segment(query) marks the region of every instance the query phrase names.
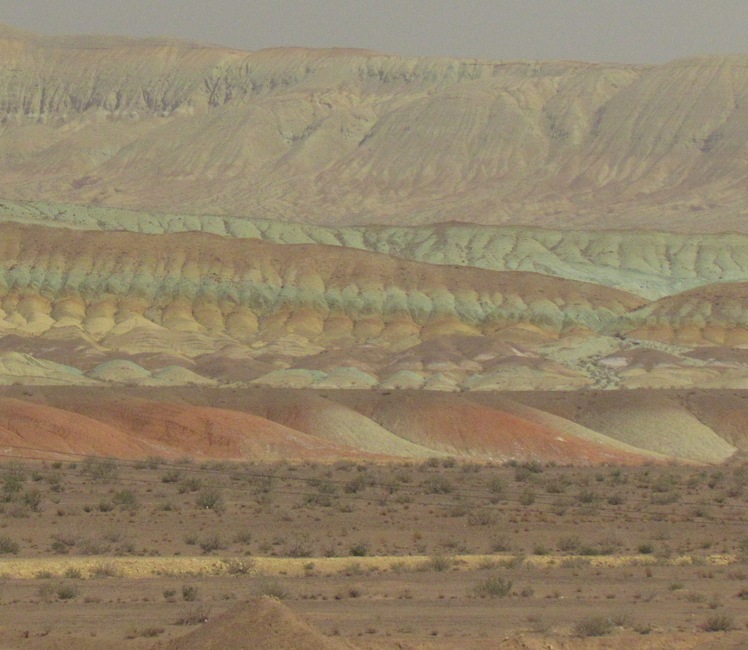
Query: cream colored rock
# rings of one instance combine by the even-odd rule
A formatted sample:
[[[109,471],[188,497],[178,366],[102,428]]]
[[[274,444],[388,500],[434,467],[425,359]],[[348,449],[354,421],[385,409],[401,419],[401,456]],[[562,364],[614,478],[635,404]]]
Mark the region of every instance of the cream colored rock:
[[[745,168],[741,152],[748,139],[748,122],[741,107],[748,81],[745,56],[693,58],[655,66],[558,62],[498,62],[466,59],[406,58],[364,51],[291,48],[246,52],[174,41],[43,37],[10,30],[0,42],[0,94],[6,98],[0,109],[5,122],[0,138],[0,180],[8,198],[106,205],[111,207],[227,214],[313,223],[424,224],[454,220],[488,224],[548,225],[560,222],[577,227],[650,227],[654,221],[682,231],[722,227],[746,232]],[[225,224],[214,223],[213,233],[226,234]]]

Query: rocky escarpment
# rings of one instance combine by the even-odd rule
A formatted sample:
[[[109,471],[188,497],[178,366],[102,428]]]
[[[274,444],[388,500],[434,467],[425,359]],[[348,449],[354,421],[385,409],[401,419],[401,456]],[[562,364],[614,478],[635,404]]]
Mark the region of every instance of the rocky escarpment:
[[[546,62],[513,62],[395,57],[365,51],[280,49],[251,53],[159,39],[44,38],[4,28],[0,32],[0,193],[8,199],[44,199],[122,207],[229,214],[315,223],[424,224],[453,220],[489,224],[574,225],[578,227],[658,226],[681,230],[729,229],[744,230],[746,164],[743,153],[748,137],[748,59],[739,56],[689,59],[658,66],[636,66]]]

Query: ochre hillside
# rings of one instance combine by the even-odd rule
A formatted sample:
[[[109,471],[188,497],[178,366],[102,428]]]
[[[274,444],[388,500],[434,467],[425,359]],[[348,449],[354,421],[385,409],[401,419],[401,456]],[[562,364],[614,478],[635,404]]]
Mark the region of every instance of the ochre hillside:
[[[322,224],[424,224],[452,220],[488,224],[525,224],[591,228],[660,226],[674,231],[745,230],[746,145],[748,141],[748,56],[697,58],[652,67],[565,62],[514,62],[400,57],[355,50],[278,49],[248,52],[160,39],[42,37],[3,27],[0,33],[0,195],[8,199],[47,200],[134,208],[250,216]]]

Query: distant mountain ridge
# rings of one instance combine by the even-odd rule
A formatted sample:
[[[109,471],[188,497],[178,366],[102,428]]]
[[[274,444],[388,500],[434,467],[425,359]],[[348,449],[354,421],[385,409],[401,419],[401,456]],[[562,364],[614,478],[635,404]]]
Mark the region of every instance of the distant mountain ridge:
[[[405,58],[355,50],[272,49],[253,53],[173,40],[96,37],[44,37],[0,27],[0,197],[15,200],[43,200],[148,210],[177,210],[332,225],[348,224],[421,225],[454,220],[472,223],[532,225],[559,228],[657,228],[689,232],[748,231],[743,215],[748,211],[748,55],[686,59],[656,66],[595,64],[572,62],[500,62],[438,58]]]

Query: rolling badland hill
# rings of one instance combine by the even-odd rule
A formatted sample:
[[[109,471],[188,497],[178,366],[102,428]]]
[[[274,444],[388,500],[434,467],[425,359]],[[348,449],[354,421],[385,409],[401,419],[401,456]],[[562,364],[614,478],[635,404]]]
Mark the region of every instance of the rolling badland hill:
[[[272,49],[253,53],[166,39],[43,37],[0,26],[0,439],[7,448],[35,447],[51,458],[60,453],[276,459],[353,457],[374,460],[449,454],[486,460],[542,460],[566,463],[718,462],[747,447],[739,428],[748,416],[739,391],[748,387],[748,228],[743,221],[748,150],[748,56],[698,58],[657,66],[406,58],[359,50]],[[697,399],[689,392],[665,397],[660,389],[703,389],[717,390]],[[564,394],[562,405],[538,396]]]

